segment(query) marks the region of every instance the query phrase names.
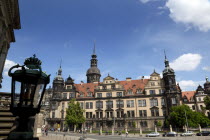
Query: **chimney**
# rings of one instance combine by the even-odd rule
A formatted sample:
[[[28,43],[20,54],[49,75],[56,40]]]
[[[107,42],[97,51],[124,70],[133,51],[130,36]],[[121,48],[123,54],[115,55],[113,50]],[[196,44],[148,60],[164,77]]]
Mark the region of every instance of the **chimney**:
[[[127,77],[126,80],[127,81],[131,81],[131,77]]]

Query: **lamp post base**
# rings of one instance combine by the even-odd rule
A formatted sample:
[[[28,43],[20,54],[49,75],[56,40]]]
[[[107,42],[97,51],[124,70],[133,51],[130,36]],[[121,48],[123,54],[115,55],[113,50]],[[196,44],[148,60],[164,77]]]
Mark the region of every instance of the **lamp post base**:
[[[37,137],[34,138],[33,136],[33,132],[11,132],[8,137],[7,140],[39,140],[39,138]]]

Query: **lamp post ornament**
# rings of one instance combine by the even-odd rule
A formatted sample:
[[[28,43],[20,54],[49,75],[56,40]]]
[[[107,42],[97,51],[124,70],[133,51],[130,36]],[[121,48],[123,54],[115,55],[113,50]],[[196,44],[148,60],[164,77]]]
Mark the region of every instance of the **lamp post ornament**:
[[[48,75],[44,72],[42,71],[41,64],[42,63],[37,57],[36,59],[36,55],[33,55],[33,57],[27,58],[22,66],[18,64],[14,66],[9,69],[8,74],[12,79],[11,92],[11,101],[10,110],[16,118],[16,120],[14,128],[12,132],[10,132],[8,139],[11,140],[16,139],[14,140],[20,139],[24,140],[33,139],[33,134],[34,118],[33,118],[36,114],[40,112],[41,104],[45,91],[47,85],[50,81],[50,75]],[[16,69],[13,73],[12,72],[13,69]]]

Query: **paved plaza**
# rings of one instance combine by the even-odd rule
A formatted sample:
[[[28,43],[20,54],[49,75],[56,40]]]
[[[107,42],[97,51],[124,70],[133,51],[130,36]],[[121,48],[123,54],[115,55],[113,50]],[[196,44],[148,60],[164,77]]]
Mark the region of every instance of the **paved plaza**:
[[[87,134],[85,140],[149,140],[153,139],[160,140],[210,140],[210,136],[193,136],[183,137],[177,136],[179,137],[149,137],[149,138],[144,135],[140,137],[139,135],[128,134],[130,135],[127,137],[124,135],[118,136],[120,135],[100,135],[102,136],[95,134]],[[83,134],[71,133],[64,133],[60,132],[62,133],[49,133],[49,135],[48,136],[44,136],[40,137],[40,140],[79,140],[82,135]]]

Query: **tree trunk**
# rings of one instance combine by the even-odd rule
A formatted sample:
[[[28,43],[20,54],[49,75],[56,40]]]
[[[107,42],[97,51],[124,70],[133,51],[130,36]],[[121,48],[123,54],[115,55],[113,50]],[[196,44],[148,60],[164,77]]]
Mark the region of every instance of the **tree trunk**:
[[[76,131],[76,123],[74,126],[74,134]]]

